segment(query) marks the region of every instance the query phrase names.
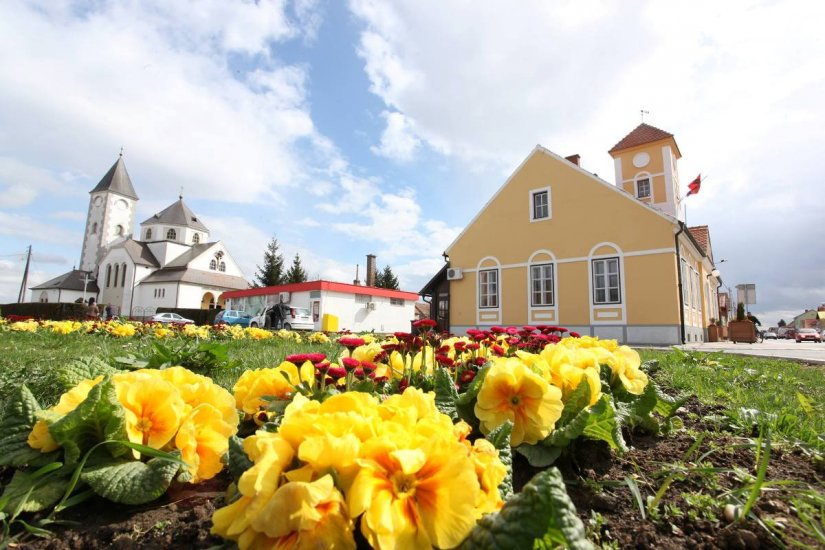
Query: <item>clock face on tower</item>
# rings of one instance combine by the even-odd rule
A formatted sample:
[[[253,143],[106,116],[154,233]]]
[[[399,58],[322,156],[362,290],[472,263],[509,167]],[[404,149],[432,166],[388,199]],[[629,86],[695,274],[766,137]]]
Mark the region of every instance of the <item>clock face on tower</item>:
[[[103,200],[101,196],[97,196],[96,198],[95,196],[93,203],[95,206],[99,206],[102,204]]]
[[[127,202],[124,199],[120,199],[115,203],[118,210],[126,210],[128,206]]]

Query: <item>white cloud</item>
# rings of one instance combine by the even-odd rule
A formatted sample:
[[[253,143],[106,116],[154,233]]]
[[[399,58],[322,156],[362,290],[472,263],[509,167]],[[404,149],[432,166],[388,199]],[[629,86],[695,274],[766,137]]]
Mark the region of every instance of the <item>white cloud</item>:
[[[56,219],[74,221],[78,221],[85,222],[86,218],[86,213],[79,211],[56,211],[51,216]]]
[[[32,217],[21,214],[12,214],[0,211],[0,235],[18,236],[27,238],[35,242],[43,242],[73,245],[77,245],[82,242],[82,235],[71,232],[67,232],[62,228],[42,222]]]
[[[401,161],[408,161],[412,159],[414,154],[420,143],[414,132],[411,122],[401,113],[397,112],[390,112],[384,111],[381,116],[386,120],[386,127],[381,137],[380,146],[370,148],[374,154]]]

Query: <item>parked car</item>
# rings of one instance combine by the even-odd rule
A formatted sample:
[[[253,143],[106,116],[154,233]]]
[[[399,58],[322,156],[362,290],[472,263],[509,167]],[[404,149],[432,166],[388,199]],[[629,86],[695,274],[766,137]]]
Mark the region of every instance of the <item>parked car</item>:
[[[280,304],[266,307],[250,320],[249,326],[254,327],[258,327],[275,328],[271,320],[272,316],[272,312],[274,308],[281,307],[282,328],[289,330],[314,330],[314,324],[309,309],[305,308],[290,306],[286,304]]]
[[[763,334],[763,338],[766,339],[772,339],[776,340],[778,337],[776,332],[772,329],[767,329]]]
[[[153,316],[151,322],[164,323],[188,324],[192,324],[195,322],[193,320],[183,317],[176,313],[170,312],[160,313]]]
[[[230,326],[237,325],[244,327],[249,327],[252,316],[245,312],[240,310],[234,310],[230,309],[221,311],[217,314],[213,322],[213,325],[225,324]]]
[[[819,333],[816,329],[812,328],[801,328],[796,331],[795,338],[796,342],[799,343],[803,341],[812,341],[817,343],[821,342],[821,338]]]
[[[785,333],[785,338],[788,339],[794,339],[796,334],[796,329],[791,327],[787,327]]]

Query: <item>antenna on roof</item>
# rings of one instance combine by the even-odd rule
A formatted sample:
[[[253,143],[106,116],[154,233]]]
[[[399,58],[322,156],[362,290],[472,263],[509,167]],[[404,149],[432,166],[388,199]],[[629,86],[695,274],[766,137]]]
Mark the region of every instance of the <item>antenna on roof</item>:
[[[644,123],[644,116],[647,114],[649,114],[649,111],[645,110],[641,109],[643,110],[640,110],[641,119],[641,123]]]

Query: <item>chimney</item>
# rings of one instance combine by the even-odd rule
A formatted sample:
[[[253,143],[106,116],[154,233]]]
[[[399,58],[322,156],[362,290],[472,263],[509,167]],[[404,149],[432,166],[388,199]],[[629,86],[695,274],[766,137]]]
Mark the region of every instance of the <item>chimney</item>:
[[[567,160],[573,164],[577,165],[575,166],[580,166],[580,158],[581,158],[579,154],[576,154],[565,157],[565,160]]]
[[[366,275],[366,286],[370,287],[374,287],[376,282],[376,256],[372,254],[367,254]]]
[[[360,286],[359,273],[359,269],[360,265],[358,264],[356,264],[356,274],[355,279],[352,283],[356,286]]]

